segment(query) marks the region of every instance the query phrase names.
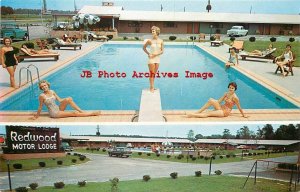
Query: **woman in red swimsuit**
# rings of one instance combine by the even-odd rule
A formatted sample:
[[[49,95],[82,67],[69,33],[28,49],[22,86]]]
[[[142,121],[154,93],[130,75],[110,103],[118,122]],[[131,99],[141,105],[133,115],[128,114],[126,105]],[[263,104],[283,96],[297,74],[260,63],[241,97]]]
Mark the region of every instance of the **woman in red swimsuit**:
[[[227,92],[218,100],[211,98],[208,101],[200,110],[195,113],[191,114],[188,114],[188,117],[196,117],[200,118],[213,117],[228,117],[234,105],[236,105],[243,117],[247,117],[244,113],[240,105],[239,100],[239,99],[235,93],[236,88],[237,90],[237,85],[235,82],[231,82],[228,86],[228,92]],[[203,112],[211,106],[215,107],[214,108],[214,110],[205,112]],[[221,103],[224,101],[225,102],[222,106]]]

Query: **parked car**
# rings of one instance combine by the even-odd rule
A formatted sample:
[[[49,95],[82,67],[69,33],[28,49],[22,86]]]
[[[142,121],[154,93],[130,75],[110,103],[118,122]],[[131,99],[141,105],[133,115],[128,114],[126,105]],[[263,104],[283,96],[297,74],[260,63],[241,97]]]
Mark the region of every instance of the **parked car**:
[[[230,36],[246,36],[248,34],[248,30],[246,28],[245,30],[243,26],[231,26],[233,27],[229,30],[227,30],[227,35]]]
[[[240,145],[236,148],[239,149],[250,149],[250,147],[246,145]]]
[[[266,147],[262,145],[259,146],[255,149],[260,150],[266,150]]]
[[[8,37],[9,37],[14,40],[14,39],[23,40],[27,39],[28,35],[27,31],[24,30],[19,28],[19,26],[14,22],[2,22],[1,25],[1,38]]]
[[[132,155],[132,152],[130,151],[125,147],[115,147],[108,151],[108,153],[110,157],[114,156],[119,157],[127,157],[127,158]]]
[[[61,146],[62,151],[68,152],[73,151],[73,147],[70,146],[69,143],[65,142],[63,142],[62,141]]]

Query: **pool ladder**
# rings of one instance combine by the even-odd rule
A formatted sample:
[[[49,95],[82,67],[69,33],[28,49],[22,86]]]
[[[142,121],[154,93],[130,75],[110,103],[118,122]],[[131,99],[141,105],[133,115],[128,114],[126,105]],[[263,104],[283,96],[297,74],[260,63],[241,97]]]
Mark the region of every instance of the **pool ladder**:
[[[19,71],[19,87],[21,87],[21,77],[22,71],[24,68],[27,72],[27,83],[29,82],[29,78],[30,78],[31,88],[32,90],[33,86],[32,74],[30,68],[30,67],[34,67],[36,70],[38,78],[38,81],[40,81],[39,71],[38,67],[34,66],[36,65],[31,64],[26,67],[21,67]]]

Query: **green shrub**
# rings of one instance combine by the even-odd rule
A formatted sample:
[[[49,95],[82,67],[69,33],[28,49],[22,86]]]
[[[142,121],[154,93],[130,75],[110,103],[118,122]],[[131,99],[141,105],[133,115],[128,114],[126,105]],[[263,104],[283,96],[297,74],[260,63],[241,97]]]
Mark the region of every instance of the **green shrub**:
[[[90,150],[89,146],[88,148],[87,146],[86,150]]]
[[[219,156],[220,159],[224,159],[223,158],[222,154],[221,156]]]
[[[180,160],[183,158],[180,156],[178,156],[177,159]]]
[[[129,38],[125,36],[124,35],[123,40],[127,40]]]
[[[28,192],[28,189],[25,187],[19,187],[15,189],[15,192]]]
[[[250,37],[249,40],[251,42],[255,42],[256,40],[256,38],[254,37]]]
[[[222,171],[220,170],[216,170],[215,173],[217,175],[221,175],[222,173]]]
[[[144,175],[143,178],[144,181],[147,182],[151,179],[150,175]]]
[[[192,157],[192,159],[194,162],[197,158],[196,157]]]
[[[140,40],[140,38],[139,37],[135,37],[134,36],[135,40]]]
[[[155,155],[158,157],[160,157],[160,154],[158,153]]]
[[[44,162],[40,162],[38,163],[40,167],[45,167],[46,165],[46,163]]]
[[[272,42],[276,42],[276,38],[275,37],[271,37],[270,40]]]
[[[29,184],[29,186],[32,190],[36,190],[38,186],[38,184],[36,183],[33,183]]]
[[[75,153],[72,155],[76,156],[79,154]]]
[[[82,161],[84,161],[86,158],[86,156],[82,155],[78,158]]]
[[[104,148],[101,150],[104,152],[106,152],[106,149]]]
[[[67,155],[71,155],[70,151],[69,153],[68,151]]]
[[[290,39],[289,37],[289,42],[294,42],[295,40],[295,38],[291,37]]]
[[[151,156],[151,153],[147,153],[147,156]]]
[[[215,36],[211,36],[210,39],[211,41],[215,41],[216,39],[216,37]]]
[[[113,35],[107,35],[107,36],[109,40],[113,39]]]
[[[22,169],[22,164],[16,163],[17,164],[13,164],[13,168],[16,169]]]
[[[195,171],[195,176],[197,177],[201,177],[202,173],[201,171]]]
[[[248,153],[248,156],[252,156],[252,153]]]
[[[86,185],[86,181],[85,180],[83,181],[78,181],[78,183],[76,183],[80,186],[78,187],[84,187]]]
[[[203,159],[205,157],[202,155],[201,154],[200,159]]]
[[[174,172],[170,174],[171,178],[176,179],[178,177],[178,173],[176,172]]]
[[[253,156],[256,156],[257,155],[254,151],[253,154]]]
[[[230,37],[230,41],[233,41],[231,42],[235,41],[235,37]]]
[[[184,155],[183,154],[179,154],[179,156],[177,157],[184,158]]]
[[[141,156],[142,154],[142,152],[138,152],[138,155]]]
[[[190,36],[190,38],[193,42],[196,38],[196,36]]]
[[[167,155],[167,158],[170,158],[171,156],[172,155]]]
[[[214,160],[217,158],[214,156],[210,157]]]
[[[236,156],[236,154],[231,155],[235,158]]]
[[[63,163],[63,161],[59,160],[58,162],[57,160],[57,165],[62,165]]]
[[[72,163],[76,163],[77,161],[77,159],[72,159]]]
[[[228,158],[230,158],[230,155],[228,154],[225,156]]]
[[[206,160],[206,161],[210,159],[210,158],[206,156],[206,157],[203,158]]]
[[[64,188],[65,185],[64,182],[56,182],[55,184],[54,182],[54,186],[56,189],[60,189]]]
[[[111,185],[111,192],[117,192],[118,190],[118,188],[119,178],[115,177],[116,178],[110,179]]]
[[[176,40],[177,37],[175,36],[171,36],[170,35],[169,40],[172,41]]]

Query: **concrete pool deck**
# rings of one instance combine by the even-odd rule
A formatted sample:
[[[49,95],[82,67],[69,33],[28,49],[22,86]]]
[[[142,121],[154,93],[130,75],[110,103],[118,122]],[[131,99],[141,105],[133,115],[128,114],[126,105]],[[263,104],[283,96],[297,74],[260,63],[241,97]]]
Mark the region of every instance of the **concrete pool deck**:
[[[234,68],[242,73],[277,93],[279,95],[298,106],[300,106],[300,89],[297,89],[295,83],[300,81],[300,69],[294,67],[294,76],[283,77],[279,74],[274,74],[276,67],[276,65],[269,61],[244,61],[240,60],[240,65]],[[300,109],[270,109],[250,110],[244,109],[245,113],[250,117],[244,118],[239,114],[238,110],[234,110],[230,116],[225,118],[207,118],[203,119],[197,118],[186,118],[186,114],[194,111],[192,110],[183,110],[163,111],[163,114],[169,122],[208,122],[253,121],[300,121]],[[8,112],[0,111],[0,122],[131,122],[132,118],[138,113],[135,111],[114,111],[104,110],[100,116],[92,117],[72,118],[52,119],[45,113],[38,119],[33,121],[31,119],[33,112],[18,112],[12,111]],[[26,66],[33,64],[39,67],[41,79],[80,58],[98,47],[103,42],[90,42],[86,43],[82,43],[82,50],[72,51],[74,50],[57,50],[60,54],[60,59],[57,61],[42,61],[44,62],[29,61],[21,62],[18,67],[16,73],[16,82],[18,86],[18,77],[20,66]],[[0,102],[30,85],[24,83],[26,78],[24,74],[22,80],[24,86],[19,89],[15,89],[9,88],[9,78],[6,70],[0,70]],[[211,47],[209,42],[203,43],[195,43],[195,44],[211,54],[225,62],[229,55],[228,50],[229,46],[225,45],[217,47]],[[36,77],[35,71],[33,72],[34,79]],[[178,43],[182,45],[187,43]],[[124,44],[128,42],[120,42]]]

